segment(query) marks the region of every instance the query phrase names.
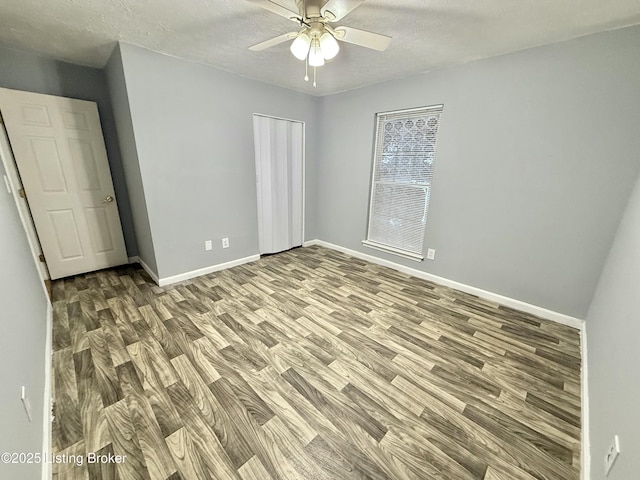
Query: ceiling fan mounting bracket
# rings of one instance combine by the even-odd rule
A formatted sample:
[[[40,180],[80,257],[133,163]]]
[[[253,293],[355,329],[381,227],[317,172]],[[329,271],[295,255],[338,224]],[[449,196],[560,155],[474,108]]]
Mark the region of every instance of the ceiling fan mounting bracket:
[[[328,25],[323,26],[330,34],[334,36],[334,38],[339,39],[339,40],[343,38],[345,34],[345,30],[337,30]],[[339,26],[338,29],[340,28]]]
[[[324,19],[328,22],[332,22],[336,20],[336,15],[330,11],[326,10],[325,9],[324,15]]]

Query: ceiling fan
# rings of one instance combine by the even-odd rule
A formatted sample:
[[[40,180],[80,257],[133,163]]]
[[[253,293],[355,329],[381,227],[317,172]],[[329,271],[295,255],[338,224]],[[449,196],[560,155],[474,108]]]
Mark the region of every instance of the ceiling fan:
[[[315,68],[324,65],[326,60],[332,60],[338,53],[340,48],[339,41],[353,44],[380,51],[384,51],[390,45],[391,37],[345,26],[332,27],[328,24],[339,21],[366,0],[294,0],[298,9],[297,13],[271,0],[247,0],[265,9],[297,23],[301,28],[297,31],[289,32],[249,47],[253,51],[261,51],[293,39],[290,49],[293,55],[300,60],[306,60],[305,64]],[[308,80],[307,74],[304,80]]]

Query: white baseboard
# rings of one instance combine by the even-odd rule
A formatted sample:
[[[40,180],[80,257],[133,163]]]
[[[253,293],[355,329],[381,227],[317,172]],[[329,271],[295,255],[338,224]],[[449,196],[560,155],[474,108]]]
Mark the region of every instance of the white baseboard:
[[[172,276],[158,279],[152,276],[159,286],[164,286],[193,278],[229,268],[258,260],[259,260],[260,255],[253,255],[250,256],[215,265],[195,270]],[[140,262],[144,269],[144,263]]]
[[[591,476],[590,436],[589,423],[589,403],[588,374],[588,364],[586,323],[583,323],[580,333],[581,351],[581,444],[581,480],[590,480]]]
[[[159,285],[160,283],[158,275],[141,259],[139,259],[138,262],[142,267],[150,276],[154,281],[155,283]]]
[[[142,267],[150,276],[158,286],[164,286],[183,281],[203,275],[226,269],[243,264],[258,260],[261,255],[253,255],[250,256],[211,266],[168,277],[159,278],[143,260],[137,256],[128,257],[129,263],[139,263]]]
[[[155,272],[138,256],[134,256],[132,257],[128,257],[128,260],[130,264],[134,263],[138,263],[149,275],[153,280],[155,283],[159,285],[159,279]]]
[[[45,344],[45,363],[44,367],[45,371],[44,384],[43,413],[43,433],[42,452],[43,458],[48,458],[51,452],[52,418],[52,413],[51,409],[52,403],[51,389],[52,381],[52,331],[53,317],[52,304],[48,300],[47,304]],[[47,461],[42,462],[42,480],[51,480],[52,474],[51,463]]]
[[[474,287],[408,267],[383,259],[323,241],[317,239],[304,242],[303,247],[320,246],[336,250],[354,257],[387,267],[442,285],[456,289],[521,311],[526,312],[551,321],[579,329],[581,342],[581,440],[581,480],[590,480],[591,461],[590,457],[589,422],[588,371],[587,341],[586,324],[583,320],[508,297]]]
[[[304,242],[303,246],[307,247],[316,245],[336,250],[354,257],[391,268],[413,276],[468,293],[479,297],[488,300],[549,320],[578,329],[582,328],[584,321],[580,319],[550,310],[515,299],[491,292],[442,277],[438,276],[374,256],[316,239],[310,241]]]

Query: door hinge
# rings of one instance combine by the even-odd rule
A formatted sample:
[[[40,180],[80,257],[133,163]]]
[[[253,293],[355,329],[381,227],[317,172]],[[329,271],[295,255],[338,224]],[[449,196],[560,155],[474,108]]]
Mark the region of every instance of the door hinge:
[[[22,188],[21,187],[18,191],[19,196],[24,199],[26,199],[26,193],[24,189]]]
[[[39,261],[43,263],[46,263],[45,256],[42,254],[40,254],[39,257]]]

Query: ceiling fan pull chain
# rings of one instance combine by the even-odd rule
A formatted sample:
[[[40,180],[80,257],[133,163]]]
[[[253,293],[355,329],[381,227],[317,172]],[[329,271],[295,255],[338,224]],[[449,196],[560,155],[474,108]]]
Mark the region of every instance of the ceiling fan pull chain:
[[[314,80],[313,81],[313,87],[315,88],[317,86],[316,81],[316,71],[317,67],[314,66],[313,69]]]
[[[304,79],[306,83],[307,82],[309,81],[308,70],[308,56],[306,60],[305,58],[305,75]]]

